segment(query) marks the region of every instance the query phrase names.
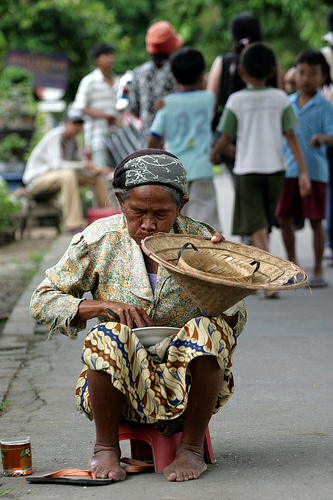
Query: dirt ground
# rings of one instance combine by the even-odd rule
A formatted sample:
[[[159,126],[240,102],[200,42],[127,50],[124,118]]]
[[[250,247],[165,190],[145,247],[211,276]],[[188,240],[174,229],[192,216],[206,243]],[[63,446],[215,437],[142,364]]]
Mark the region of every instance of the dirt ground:
[[[56,230],[52,228],[34,228],[30,239],[17,239],[8,245],[0,246],[0,334],[2,330],[6,320],[24,289],[29,283],[44,257],[51,247],[57,236]]]

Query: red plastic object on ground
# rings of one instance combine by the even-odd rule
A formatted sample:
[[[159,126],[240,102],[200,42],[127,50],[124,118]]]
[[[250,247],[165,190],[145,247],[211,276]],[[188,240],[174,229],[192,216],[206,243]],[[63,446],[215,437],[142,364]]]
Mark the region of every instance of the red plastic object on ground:
[[[162,473],[164,468],[170,464],[174,460],[177,449],[182,437],[182,433],[180,432],[170,436],[166,436],[159,433],[157,429],[149,427],[130,427],[119,425],[119,441],[124,440],[130,440],[131,456],[133,458],[153,457],[155,472]],[[210,437],[209,429],[207,426],[204,443],[205,459],[206,463],[215,463]]]
[[[101,218],[108,217],[116,214],[120,214],[122,212],[119,210],[110,208],[106,208],[96,207],[97,208],[92,208],[88,209],[86,214],[87,218],[87,222],[89,226],[92,222],[93,222]]]

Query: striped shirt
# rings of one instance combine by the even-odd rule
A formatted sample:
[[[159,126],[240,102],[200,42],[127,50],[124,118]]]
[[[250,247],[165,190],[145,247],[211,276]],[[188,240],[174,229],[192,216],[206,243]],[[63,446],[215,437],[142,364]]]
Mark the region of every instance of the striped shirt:
[[[102,111],[107,114],[114,116],[120,115],[116,109],[116,103],[117,91],[119,83],[119,77],[112,75],[114,82],[112,87],[105,79],[100,69],[96,68],[95,70],[83,78],[78,88],[73,107],[81,110],[88,107],[93,109]],[[86,115],[84,126],[85,144],[86,148],[89,153],[104,148],[104,139],[106,135],[111,129],[106,119]]]

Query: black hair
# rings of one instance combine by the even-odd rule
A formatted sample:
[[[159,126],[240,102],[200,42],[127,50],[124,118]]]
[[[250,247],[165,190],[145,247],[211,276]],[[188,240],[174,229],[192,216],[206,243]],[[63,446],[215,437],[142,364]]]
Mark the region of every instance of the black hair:
[[[233,50],[238,53],[240,53],[246,44],[245,39],[249,43],[260,41],[262,40],[261,31],[259,21],[257,17],[253,13],[249,12],[242,12],[233,16],[229,24],[229,31],[231,34],[233,42]]]
[[[157,68],[161,68],[169,58],[170,54],[159,53],[155,53],[151,55],[151,56],[154,63]]]
[[[190,47],[186,47],[181,49],[174,54],[171,59],[171,68],[174,76],[176,80],[180,83],[184,85],[188,85],[195,84],[198,80],[201,74],[205,68],[205,61],[203,55],[197,50]]]
[[[260,42],[256,42],[250,44],[245,47],[240,56],[239,64],[240,64],[250,76],[259,79],[268,78],[272,70],[276,69],[276,61],[275,56],[273,51],[267,44]]]
[[[303,51],[299,53],[296,59],[295,65],[305,63],[309,65],[310,66],[315,66],[320,65],[322,69],[323,74],[327,75],[328,73],[329,75],[329,68],[327,72],[327,63],[325,58],[323,54],[319,51],[309,49]]]
[[[92,59],[94,60],[103,54],[114,53],[114,48],[111,44],[105,43],[101,43],[94,46],[91,52]]]
[[[175,203],[177,207],[178,209],[181,205],[183,201],[185,195],[174,187],[170,186],[162,185],[160,185],[156,183],[156,185],[159,185],[163,190],[172,195],[174,203]],[[113,189],[113,192],[118,194],[120,198],[123,203],[130,198],[131,191],[136,188],[134,187],[132,188],[122,188],[124,189],[117,188]],[[155,183],[151,183],[152,186]]]

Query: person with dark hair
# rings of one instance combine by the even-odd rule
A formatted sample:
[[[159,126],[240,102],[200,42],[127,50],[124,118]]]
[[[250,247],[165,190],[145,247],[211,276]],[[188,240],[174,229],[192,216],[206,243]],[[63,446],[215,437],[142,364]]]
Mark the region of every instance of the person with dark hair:
[[[203,90],[205,62],[202,54],[189,46],[178,51],[171,59],[171,68],[178,85],[178,90],[164,98],[165,106],[157,112],[155,119],[150,129],[148,146],[152,148],[162,148],[162,139],[165,140],[167,150],[179,157],[187,171],[189,202],[184,209],[185,214],[194,219],[204,221],[219,229],[220,225],[217,209],[216,194],[213,179],[213,171],[209,156],[211,141],[211,124],[213,116],[214,102],[214,96],[212,92]]]
[[[115,168],[113,184],[122,210],[121,214],[99,220],[74,237],[65,254],[55,266],[47,270],[47,276],[34,293],[31,302],[31,314],[50,329],[51,333],[61,333],[75,339],[90,318],[99,318],[99,323],[85,336],[82,359],[84,365],[77,384],[76,395],[79,409],[95,423],[96,440],[90,468],[98,478],[109,478],[116,481],[124,480],[127,473],[120,467],[119,424],[152,426],[167,435],[182,430],[182,437],[174,461],[163,470],[168,481],[185,481],[195,479],[208,468],[204,461],[204,438],[210,418],[228,401],[234,391],[232,369],[232,354],[246,322],[246,308],[243,300],[216,316],[210,317],[201,311],[165,269],[142,251],[142,240],[159,232],[203,236],[216,244],[224,238],[207,224],[192,220],[182,215],[181,210],[188,200],[186,170],[176,156],[165,151],[148,149],[135,152],[123,159]],[[171,326],[179,329],[157,346],[147,347],[136,328],[143,329],[152,325]],[[92,293],[92,300],[83,296],[88,292]]]
[[[296,262],[295,239],[293,224],[293,217],[298,216],[309,219],[313,233],[314,263],[312,277],[309,281],[311,288],[326,287],[327,283],[323,276],[322,262],[325,243],[325,235],[321,220],[325,219],[326,205],[326,191],[329,178],[329,170],[326,147],[328,144],[333,145],[333,107],[321,94],[319,89],[323,81],[323,55],[320,51],[310,50],[305,50],[297,56],[296,63],[295,80],[298,91],[289,97],[292,108],[299,121],[299,125],[296,129],[306,163],[312,187],[311,191],[305,198],[299,190],[299,169],[290,149],[285,143],[285,156],[287,164],[286,178],[276,212],[282,232],[283,239],[289,260]]]
[[[215,114],[213,122],[213,128],[214,134],[213,138],[214,142],[218,139],[219,135],[216,129],[228,98],[231,94],[244,88],[245,84],[238,71],[238,66],[240,54],[244,47],[250,43],[262,41],[262,37],[259,20],[252,12],[242,12],[233,16],[229,24],[229,30],[232,42],[232,51],[222,56],[218,56],[214,61],[210,70],[207,81],[207,90],[211,90],[216,95]],[[267,84],[273,87],[284,89],[283,73],[283,69],[280,63],[276,60],[276,70],[272,76],[268,79]],[[230,148],[230,155],[223,155],[216,159],[217,163],[225,162],[229,170],[232,171],[234,163],[234,150]]]
[[[211,154],[211,160],[215,161],[221,151],[237,136],[235,166],[235,200],[233,226],[233,234],[244,236],[251,233],[253,245],[267,251],[269,250],[268,237],[275,220],[275,210],[283,184],[286,165],[283,155],[283,134],[287,140],[300,171],[299,183],[301,196],[305,196],[311,188],[301,150],[294,129],[298,123],[285,92],[279,89],[267,87],[267,79],[273,75],[276,69],[276,60],[272,49],[264,43],[256,42],[246,46],[240,55],[239,73],[248,87],[231,95],[226,104],[218,129],[222,135],[213,148]],[[266,293],[266,297],[276,297],[276,292]]]
[[[119,113],[116,108],[117,92],[120,78],[111,72],[114,62],[114,47],[107,43],[101,43],[93,47],[91,54],[95,65],[97,66],[95,70],[83,78],[79,85],[78,90],[73,105],[73,107],[82,111],[85,116],[84,132],[86,149],[95,165],[105,174],[110,173],[110,167],[115,167],[115,165],[108,165],[108,162],[105,145],[105,138],[109,131],[117,128]]]
[[[151,60],[135,68],[133,72],[133,77],[129,94],[129,111],[134,115],[140,118],[142,123],[139,141],[141,147],[146,147],[150,128],[156,114],[155,104],[159,99],[176,91],[176,82],[171,70],[169,58],[171,54],[183,46],[183,39],[168,21],[160,21],[149,27],[146,36],[146,50],[151,56]]]
[[[84,121],[83,115],[80,111],[70,108],[65,114],[61,124],[47,132],[30,154],[23,176],[23,181],[27,187],[28,193],[32,195],[61,193],[63,218],[66,230],[75,233],[82,229],[86,224],[84,218],[79,188],[81,186],[93,186],[97,202],[99,207],[105,207],[110,205],[107,186],[103,177],[92,161],[87,159],[80,150],[76,141],[76,136],[81,132]]]

